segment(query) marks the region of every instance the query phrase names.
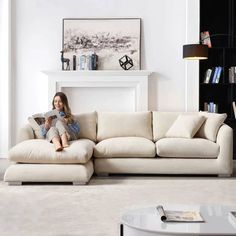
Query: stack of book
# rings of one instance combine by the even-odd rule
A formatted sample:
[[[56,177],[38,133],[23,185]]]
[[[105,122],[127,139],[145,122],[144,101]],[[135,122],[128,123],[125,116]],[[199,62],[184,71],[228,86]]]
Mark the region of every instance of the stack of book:
[[[236,105],[234,100],[232,103],[234,115],[234,116],[236,120]]]
[[[218,67],[214,67],[211,69],[207,69],[207,70],[204,77],[204,83],[219,83],[222,73],[223,69],[223,67],[219,66]]]
[[[98,57],[95,53],[91,55],[82,55],[79,57],[78,68],[80,70],[97,70],[98,68]]]
[[[208,102],[210,103],[205,102],[204,105],[204,111],[210,112],[213,113],[218,113],[218,104],[217,104],[213,102]]]
[[[229,69],[229,83],[236,83],[236,66],[231,66]]]

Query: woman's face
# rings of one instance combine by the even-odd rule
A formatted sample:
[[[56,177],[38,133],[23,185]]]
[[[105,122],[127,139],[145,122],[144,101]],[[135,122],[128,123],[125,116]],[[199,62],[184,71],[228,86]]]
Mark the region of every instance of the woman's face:
[[[60,97],[58,96],[57,95],[54,99],[54,105],[55,109],[59,111],[63,111],[63,109],[64,107]]]

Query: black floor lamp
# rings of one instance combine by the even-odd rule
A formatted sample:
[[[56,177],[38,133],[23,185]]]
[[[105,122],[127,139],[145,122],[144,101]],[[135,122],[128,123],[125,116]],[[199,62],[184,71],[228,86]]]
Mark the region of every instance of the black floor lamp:
[[[208,47],[207,45],[199,44],[186,44],[188,45],[183,45],[183,59],[192,60],[201,60],[208,59]]]

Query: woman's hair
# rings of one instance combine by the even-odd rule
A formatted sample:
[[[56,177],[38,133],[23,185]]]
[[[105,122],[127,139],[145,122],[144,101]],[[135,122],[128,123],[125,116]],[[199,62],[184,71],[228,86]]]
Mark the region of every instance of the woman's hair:
[[[73,119],[73,117],[71,113],[71,110],[69,106],[67,96],[62,92],[57,92],[54,96],[52,102],[52,109],[55,109],[54,102],[55,97],[59,96],[63,104],[63,110],[65,114],[65,118]]]

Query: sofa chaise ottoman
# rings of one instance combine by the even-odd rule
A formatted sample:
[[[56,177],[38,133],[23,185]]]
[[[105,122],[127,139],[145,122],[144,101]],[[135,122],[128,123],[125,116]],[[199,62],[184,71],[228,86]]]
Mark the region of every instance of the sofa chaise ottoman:
[[[18,144],[9,150],[9,160],[14,163],[5,172],[4,180],[11,185],[19,185],[23,182],[71,182],[75,185],[85,184],[88,183],[91,177],[94,172],[92,158],[94,148],[96,140],[96,112],[78,115],[76,118],[79,122],[81,126],[80,136],[79,140],[71,141],[69,147],[65,148],[62,152],[56,152],[52,144],[43,139],[36,139],[38,130],[33,130],[29,124],[26,125],[19,130]]]
[[[54,151],[53,145],[42,139],[36,139],[37,134],[37,130],[33,130],[29,125],[24,126],[20,131],[19,143],[9,151],[9,159],[14,163],[7,170],[3,179],[10,184],[19,184],[23,182],[72,182],[75,184],[86,184],[94,173],[98,175],[119,174],[191,174],[217,175],[223,177],[230,176],[233,171],[233,131],[229,126],[223,123],[226,117],[226,114],[213,114],[205,112],[168,112],[148,111],[146,112],[95,112],[76,115],[81,127],[80,139],[75,141],[70,142],[70,146],[59,153]]]

